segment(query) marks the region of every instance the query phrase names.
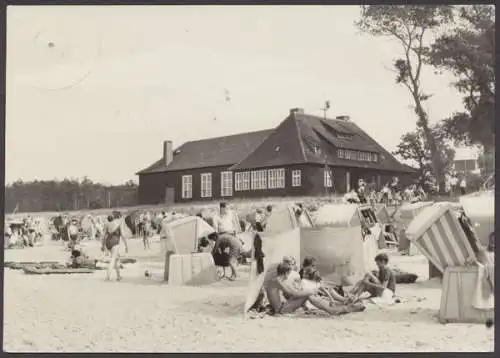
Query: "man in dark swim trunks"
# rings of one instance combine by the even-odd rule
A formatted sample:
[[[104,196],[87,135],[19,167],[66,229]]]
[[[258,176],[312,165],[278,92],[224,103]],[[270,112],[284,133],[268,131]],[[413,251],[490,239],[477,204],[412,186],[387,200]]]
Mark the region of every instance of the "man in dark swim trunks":
[[[105,252],[105,249],[109,250],[111,254],[111,258],[109,264],[106,276],[106,280],[110,280],[113,267],[116,271],[117,277],[117,281],[121,280],[120,270],[119,249],[120,240],[123,239],[125,246],[125,252],[128,253],[128,246],[127,242],[121,233],[121,226],[120,219],[110,215],[108,218],[108,222],[106,227],[105,234],[103,238],[101,250]]]

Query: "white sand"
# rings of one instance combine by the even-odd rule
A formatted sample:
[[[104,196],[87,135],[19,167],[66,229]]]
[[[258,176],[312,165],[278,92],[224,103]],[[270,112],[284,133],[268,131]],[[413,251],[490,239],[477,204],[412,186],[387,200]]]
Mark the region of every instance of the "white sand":
[[[439,324],[437,318],[441,291],[439,282],[427,281],[397,287],[398,294],[407,298],[408,302],[381,309],[370,304],[365,312],[335,318],[313,317],[271,317],[245,321],[242,315],[243,304],[249,269],[241,267],[241,278],[234,282],[220,282],[204,287],[170,287],[144,278],[141,264],[127,265],[122,282],[104,282],[104,271],[89,275],[31,276],[6,268],[4,283],[4,350],[11,352],[66,351],[73,352],[161,352],[184,351],[194,352],[283,351],[321,351],[348,352],[371,351],[494,351],[494,330],[478,324]],[[48,247],[5,251],[5,261],[52,260],[64,259],[67,254],[57,244]],[[427,262],[421,257],[394,257],[391,262],[400,268],[426,276]],[[130,256],[145,256],[139,239],[130,243]],[[100,247],[94,243],[89,251],[98,255]]]

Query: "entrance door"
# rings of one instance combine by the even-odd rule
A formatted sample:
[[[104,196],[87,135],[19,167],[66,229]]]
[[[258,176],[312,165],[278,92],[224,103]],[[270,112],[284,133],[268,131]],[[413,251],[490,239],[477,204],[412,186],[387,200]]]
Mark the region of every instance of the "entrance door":
[[[351,176],[349,171],[347,171],[346,174],[346,193],[350,191],[351,189]]]
[[[174,203],[175,199],[175,195],[174,188],[168,187],[166,187],[165,192],[165,202],[166,204],[170,204]]]

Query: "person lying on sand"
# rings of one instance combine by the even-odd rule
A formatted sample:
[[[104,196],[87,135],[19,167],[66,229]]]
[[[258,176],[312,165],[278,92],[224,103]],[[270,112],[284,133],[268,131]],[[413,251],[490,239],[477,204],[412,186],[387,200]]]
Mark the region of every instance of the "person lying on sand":
[[[307,288],[311,287],[312,288],[318,287],[318,295],[324,298],[329,300],[330,305],[347,304],[353,303],[356,299],[351,295],[344,296],[340,294],[337,289],[336,285],[330,282],[324,281],[321,276],[318,270],[313,267],[309,267],[304,270],[304,276],[302,282],[303,287]]]
[[[365,292],[369,293],[371,297],[386,297],[393,298],[395,294],[396,279],[394,274],[391,269],[387,266],[389,259],[386,253],[380,253],[375,257],[375,261],[378,268],[378,271],[367,273],[363,279],[357,283],[351,291],[356,300],[359,300],[361,295]]]
[[[306,256],[303,261],[302,267],[299,273],[301,278],[302,287],[307,288],[318,288],[318,294],[324,298],[330,300],[330,305],[341,304],[349,304],[353,303],[355,299],[352,295],[345,293],[342,287],[331,282],[323,280],[315,265],[316,258],[310,256]]]
[[[293,313],[307,302],[319,309],[332,315],[339,315],[348,313],[353,311],[352,307],[346,305],[340,306],[330,306],[328,301],[317,295],[319,289],[308,290],[303,288],[299,290],[296,289],[289,283],[288,278],[292,270],[290,263],[285,261],[271,266],[265,276],[263,286],[265,292],[271,308],[272,315],[280,314]],[[284,301],[281,300],[280,293],[287,297]]]

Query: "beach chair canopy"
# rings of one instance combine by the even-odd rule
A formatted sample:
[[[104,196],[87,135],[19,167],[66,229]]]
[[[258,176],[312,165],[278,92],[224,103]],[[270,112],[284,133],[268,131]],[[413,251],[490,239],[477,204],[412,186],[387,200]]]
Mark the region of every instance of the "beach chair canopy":
[[[440,203],[424,208],[410,224],[406,231],[407,238],[417,246],[420,251],[432,262],[437,269],[443,273],[447,267],[458,267],[465,266],[468,261],[478,261],[470,240],[476,240],[467,236],[462,227],[456,215],[452,205]]]
[[[209,225],[206,221],[196,216],[189,216],[167,223],[173,233],[173,236],[176,254],[189,254],[197,251],[198,240],[215,232],[214,228]]]
[[[267,224],[265,228],[265,232],[271,232],[276,234],[284,232],[293,230],[299,227],[299,224],[292,206],[288,206],[286,207],[273,210],[271,214],[267,220]]]
[[[134,235],[138,234],[136,232],[137,226],[136,228],[136,223],[138,223],[141,212],[142,211],[136,210],[129,213],[125,216],[125,223],[130,231],[131,231],[133,235]]]
[[[463,196],[460,197],[460,204],[469,218],[474,222],[474,229],[478,237],[483,245],[488,246],[491,234],[495,231],[495,199],[493,190],[482,191]]]
[[[433,205],[433,202],[417,202],[415,203],[406,203],[397,209],[396,215],[397,219],[404,222],[408,225],[423,209],[432,205]]]
[[[327,225],[333,227],[346,227],[359,226],[361,225],[360,218],[358,212],[358,204],[326,204],[318,209],[315,216],[315,225]]]
[[[390,223],[391,219],[387,209],[386,205],[382,204],[376,204],[375,207],[375,213],[378,219],[381,224],[386,224]]]
[[[350,281],[356,281],[361,278],[366,271],[374,266],[372,265],[374,257],[373,250],[369,250],[365,253],[369,247],[374,246],[376,251],[377,242],[364,242],[361,234],[360,227],[317,227],[310,229],[302,227],[300,236],[301,242],[301,257],[310,256],[316,258],[316,266],[323,277],[338,284],[342,284],[342,279],[349,278]]]
[[[279,233],[270,232],[258,233],[262,241],[262,252],[264,253],[263,264],[264,271],[259,274],[257,268],[257,260],[253,260],[250,271],[250,277],[245,300],[244,312],[246,313],[254,304],[261,291],[265,276],[269,269],[276,269],[276,265],[282,260],[284,256],[292,256],[299,264],[301,257],[300,238],[300,228]]]

